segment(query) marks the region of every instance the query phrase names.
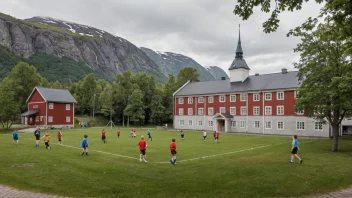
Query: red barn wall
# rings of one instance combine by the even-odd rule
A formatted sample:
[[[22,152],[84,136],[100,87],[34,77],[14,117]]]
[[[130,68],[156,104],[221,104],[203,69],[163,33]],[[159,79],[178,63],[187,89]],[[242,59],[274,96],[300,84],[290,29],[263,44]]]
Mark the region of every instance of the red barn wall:
[[[70,104],[70,110],[66,110],[66,103],[54,103],[54,107],[53,109],[49,109],[49,103],[47,104],[48,112],[48,117],[51,116],[53,117],[53,122],[49,122],[49,119],[47,125],[72,125],[74,124],[73,109],[73,104]],[[70,122],[66,122],[66,117],[69,116],[70,118]]]
[[[43,125],[45,124],[46,112],[46,104],[44,99],[36,89],[35,89],[33,93],[30,97],[28,101],[28,110],[39,110],[39,112],[37,115],[29,116],[28,119],[28,124],[31,125]],[[30,122],[30,121],[32,117],[32,122]]]

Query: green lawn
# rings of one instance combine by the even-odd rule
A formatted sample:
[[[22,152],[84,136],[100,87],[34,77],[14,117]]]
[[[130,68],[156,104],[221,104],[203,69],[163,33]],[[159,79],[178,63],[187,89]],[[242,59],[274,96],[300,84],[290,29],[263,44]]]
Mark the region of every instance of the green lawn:
[[[123,130],[119,139],[114,132],[107,131],[108,144],[102,144],[100,140],[100,129],[80,129],[64,131],[62,147],[57,144],[56,131],[49,131],[52,138],[51,144],[52,150],[46,150],[42,141],[39,148],[34,147],[35,141],[32,133],[20,134],[20,145],[11,144],[12,140],[10,134],[0,134],[0,184],[12,186],[20,189],[66,196],[85,197],[230,197],[277,197],[300,196],[332,191],[347,187],[352,184],[352,141],[348,139],[340,140],[340,153],[330,153],[331,140],[299,139],[301,149],[300,153],[304,160],[303,164],[296,163],[288,164],[291,138],[285,137],[221,134],[219,143],[215,143],[212,134],[208,133],[208,140],[204,142],[201,132],[185,132],[185,141],[181,141],[179,132],[152,131],[153,141],[148,143],[147,154],[148,163],[139,163],[139,151],[137,145],[141,134],[146,135],[146,130],[137,129],[137,138],[130,138],[128,130]],[[173,165],[168,162],[170,158],[169,145],[172,137],[177,137],[177,165]],[[84,134],[88,134],[89,148],[89,156],[81,156],[80,145]]]

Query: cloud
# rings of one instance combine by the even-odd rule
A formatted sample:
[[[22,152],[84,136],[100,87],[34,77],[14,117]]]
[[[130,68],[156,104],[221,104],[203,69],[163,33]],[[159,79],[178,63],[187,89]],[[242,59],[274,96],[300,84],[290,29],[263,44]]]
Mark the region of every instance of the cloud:
[[[211,0],[180,0],[176,1],[154,0],[103,0],[62,0],[58,1],[50,0],[2,0],[0,11],[21,18],[29,18],[35,16],[47,16],[92,26],[122,37],[141,47],[147,47],[159,51],[168,51],[183,54],[192,58],[204,66],[213,65],[221,66],[226,72],[234,57],[238,38],[238,24],[241,24],[241,36],[245,59],[253,73],[265,73],[276,72],[283,68],[293,69],[292,62],[298,61],[298,54],[293,54],[293,49],[299,41],[297,38],[287,38],[286,34],[289,30],[301,24],[310,16],[317,16],[321,5],[317,5],[314,0],[304,4],[302,11],[296,11],[292,13],[284,13],[280,15],[280,27],[277,32],[270,34],[262,33],[262,23],[268,18],[268,14],[262,13],[258,10],[248,21],[242,21],[232,13],[236,2],[232,0],[215,1]]]

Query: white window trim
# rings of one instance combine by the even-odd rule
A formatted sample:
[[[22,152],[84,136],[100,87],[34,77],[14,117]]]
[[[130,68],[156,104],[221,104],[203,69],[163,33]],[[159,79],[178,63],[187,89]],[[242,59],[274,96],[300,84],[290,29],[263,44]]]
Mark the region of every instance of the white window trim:
[[[188,108],[188,113],[187,111],[188,115],[192,115],[195,114],[193,112],[193,108]],[[190,110],[192,110],[192,113],[190,114]]]
[[[224,113],[226,113],[226,108],[227,107],[219,107],[219,112],[222,113],[221,109],[224,109],[225,110]]]
[[[54,103],[49,103],[48,106],[49,109],[54,109]]]
[[[258,93],[254,93],[253,96],[253,101],[260,101],[260,95]],[[255,100],[255,96],[257,95],[258,96],[258,100]]]
[[[254,121],[253,122],[253,128],[256,129],[260,129],[260,125],[260,121],[256,120]],[[256,122],[258,122],[259,124],[258,128],[256,128],[256,124],[255,126]]]
[[[323,123],[321,122],[314,122],[314,127],[315,131],[323,131]],[[317,129],[316,127],[316,123],[321,123],[322,125],[322,129],[317,128],[319,129]],[[318,126],[319,128],[319,125]]]
[[[210,108],[208,108],[208,114],[209,116],[213,116],[214,114],[214,108],[212,107]],[[210,110],[212,110],[212,114],[209,113]]]
[[[66,116],[66,122],[71,122],[71,117],[70,116]],[[69,117],[69,121],[68,119]]]
[[[240,128],[247,128],[246,127],[246,121],[245,120],[241,120],[240,123]],[[242,123],[244,123],[243,127],[242,127]]]
[[[204,97],[198,97],[198,103],[204,103],[204,99]],[[200,101],[200,98],[202,98],[203,100],[203,101]]]
[[[304,110],[301,111],[303,112],[296,112],[296,115],[304,115]]]
[[[247,95],[248,94],[240,94],[240,101],[247,101],[248,100]],[[246,100],[244,100],[242,99],[242,95],[245,95],[246,96]]]
[[[284,100],[284,92],[277,92],[277,100]],[[281,99],[279,99],[279,93],[282,93],[283,98]]]
[[[182,97],[178,99],[178,104],[183,104],[184,104],[184,98]],[[181,103],[181,99],[182,99],[182,103]]]
[[[49,123],[52,123],[53,121],[53,116],[48,116],[47,118]],[[50,119],[51,117],[51,121]]]
[[[265,110],[264,108],[265,112],[265,115],[272,115],[272,106],[265,106]],[[270,108],[270,114],[267,114],[267,113],[266,109],[269,108]]]
[[[188,104],[193,104],[193,97],[188,97]],[[190,101],[191,99],[191,103]]]
[[[248,110],[246,106],[241,106],[241,110],[240,115],[247,115],[248,114]],[[246,114],[242,114],[242,109],[246,109]]]
[[[211,121],[208,121],[208,127],[213,127],[214,124],[213,121],[209,120]],[[212,123],[212,125],[209,124]]]
[[[285,114],[284,110],[284,106],[283,105],[280,105],[276,106],[276,115],[284,115]],[[282,107],[283,111],[282,114],[279,114],[279,107]]]
[[[198,122],[198,126],[203,126],[203,121],[199,120]],[[201,123],[201,124],[200,125],[200,123]]]
[[[265,129],[272,129],[272,125],[272,121],[265,121]],[[270,122],[271,124],[270,123],[270,128],[267,127],[267,122]]]
[[[277,126],[277,130],[284,130],[284,121],[277,121]],[[278,127],[279,126],[278,123],[281,122],[283,123],[283,125],[282,129]]]
[[[208,103],[213,103],[214,101],[214,97],[213,96],[209,96],[208,98]],[[211,101],[209,101],[210,97],[211,99]]]
[[[237,126],[237,122],[235,121],[231,121],[231,128],[236,128]],[[233,126],[233,123],[235,123],[235,126]]]
[[[180,126],[184,126],[184,122],[184,120],[180,120],[179,119],[179,124]],[[183,122],[183,124],[181,124],[181,121]]]
[[[198,108],[198,115],[199,115],[203,116],[204,114],[204,108]],[[202,110],[202,114],[199,113],[200,110]]]
[[[230,107],[230,114],[232,115],[236,115],[236,107]],[[234,114],[231,113],[231,109],[234,109]]]
[[[264,100],[267,101],[271,101],[272,99],[272,93],[265,93],[264,96]],[[270,95],[270,99],[267,99],[266,96],[267,94]]]
[[[66,110],[69,110],[67,111],[71,110],[71,105],[70,104],[66,104]]]
[[[184,109],[183,108],[179,108],[179,115],[184,115]],[[181,112],[182,109],[182,114]]]
[[[305,122],[303,121],[297,121],[296,124],[296,130],[305,130],[306,126]],[[304,124],[304,129],[298,129],[297,125],[299,122],[303,122]]]
[[[236,102],[236,95],[230,95],[230,102]],[[232,97],[234,97],[234,100],[232,100]]]
[[[193,126],[193,120],[188,120],[188,126]],[[191,124],[190,125],[190,123],[191,123]]]
[[[226,95],[219,95],[219,102],[225,102],[226,102]],[[222,97],[224,97],[224,100],[222,101],[221,100]]]
[[[253,115],[257,116],[260,115],[260,107],[258,106],[254,106],[253,109]],[[254,114],[255,112],[255,108],[258,108],[258,114]]]

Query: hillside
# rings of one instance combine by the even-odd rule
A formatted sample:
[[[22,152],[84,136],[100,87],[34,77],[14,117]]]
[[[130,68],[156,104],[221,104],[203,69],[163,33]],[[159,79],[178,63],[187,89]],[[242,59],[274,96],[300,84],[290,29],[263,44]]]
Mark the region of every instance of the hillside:
[[[197,69],[200,76],[200,80],[203,81],[215,80],[215,79],[212,74],[203,67],[201,65],[191,58],[183,55],[170,52],[157,52],[147,48],[143,47],[140,48],[146,53],[148,57],[152,60],[158,65],[159,65],[160,69],[164,75],[173,74],[173,75],[177,75],[182,68],[187,66],[188,67],[192,67]]]
[[[205,67],[207,71],[211,73],[213,77],[217,80],[219,80],[223,77],[225,77],[227,80],[229,77],[224,70],[217,66],[208,66],[210,67]]]

